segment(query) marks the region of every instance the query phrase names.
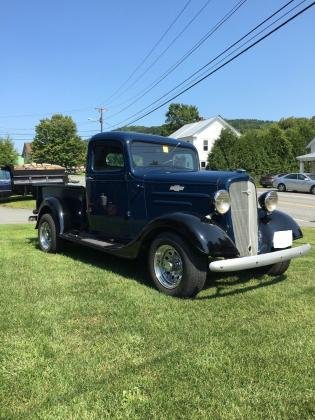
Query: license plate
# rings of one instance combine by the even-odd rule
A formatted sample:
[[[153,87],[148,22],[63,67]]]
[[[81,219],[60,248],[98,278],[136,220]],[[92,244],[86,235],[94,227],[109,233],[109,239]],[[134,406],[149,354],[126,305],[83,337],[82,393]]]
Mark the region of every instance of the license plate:
[[[292,246],[292,230],[287,230],[285,231],[278,231],[274,233],[273,242],[273,246],[275,249],[286,248]]]

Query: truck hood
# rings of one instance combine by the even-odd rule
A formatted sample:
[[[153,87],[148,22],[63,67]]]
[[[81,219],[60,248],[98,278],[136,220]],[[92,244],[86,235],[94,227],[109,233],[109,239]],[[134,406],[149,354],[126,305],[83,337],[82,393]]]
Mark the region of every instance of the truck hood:
[[[177,184],[181,186],[199,184],[202,189],[202,185],[207,186],[212,185],[214,189],[221,188],[227,188],[231,182],[249,180],[249,175],[243,171],[237,171],[233,172],[229,171],[207,171],[209,170],[201,171],[169,171],[154,169],[136,170],[134,174],[138,179],[139,177],[144,180],[145,184],[154,183],[164,184],[165,183],[170,185]]]

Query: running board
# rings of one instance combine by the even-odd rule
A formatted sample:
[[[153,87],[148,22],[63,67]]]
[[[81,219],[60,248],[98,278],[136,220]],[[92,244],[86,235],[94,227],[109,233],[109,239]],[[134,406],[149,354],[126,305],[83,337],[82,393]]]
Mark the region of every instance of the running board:
[[[103,251],[109,252],[111,250],[118,249],[124,246],[124,244],[115,242],[104,241],[99,239],[93,235],[78,233],[79,234],[71,233],[65,233],[60,235],[61,238],[72,242],[91,247],[98,250]]]

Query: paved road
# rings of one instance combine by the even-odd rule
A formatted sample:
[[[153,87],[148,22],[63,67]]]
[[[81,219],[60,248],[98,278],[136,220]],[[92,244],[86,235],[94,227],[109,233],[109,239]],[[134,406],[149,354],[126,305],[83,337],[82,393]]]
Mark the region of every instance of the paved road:
[[[0,206],[0,224],[7,224],[24,223],[28,223],[28,217],[32,214],[32,210],[22,209],[16,209],[8,208]]]
[[[307,227],[315,227],[315,195],[313,195],[302,193],[290,193],[287,192],[283,193],[279,193],[279,209],[289,214],[297,221],[299,225]],[[0,206],[0,224],[19,223],[27,223],[28,217],[32,214],[31,210],[17,209],[6,208]],[[258,189],[258,195],[267,190],[265,189]]]
[[[293,217],[297,222],[300,226],[309,227],[315,227],[315,196],[307,193],[303,193],[285,192],[284,193],[278,192],[279,202],[278,209],[287,213]],[[260,188],[258,190],[258,196],[263,192],[269,190]]]

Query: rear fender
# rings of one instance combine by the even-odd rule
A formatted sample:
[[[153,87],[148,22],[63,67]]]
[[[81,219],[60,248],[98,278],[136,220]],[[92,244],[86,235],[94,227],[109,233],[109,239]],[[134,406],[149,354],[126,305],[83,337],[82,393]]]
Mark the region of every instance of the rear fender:
[[[61,234],[67,231],[70,227],[70,220],[69,213],[66,208],[64,204],[61,203],[61,201],[54,197],[48,197],[43,200],[40,206],[38,213],[37,219],[36,228],[38,228],[39,222],[42,215],[46,213],[51,213],[56,221],[58,221],[59,225],[59,233]]]

